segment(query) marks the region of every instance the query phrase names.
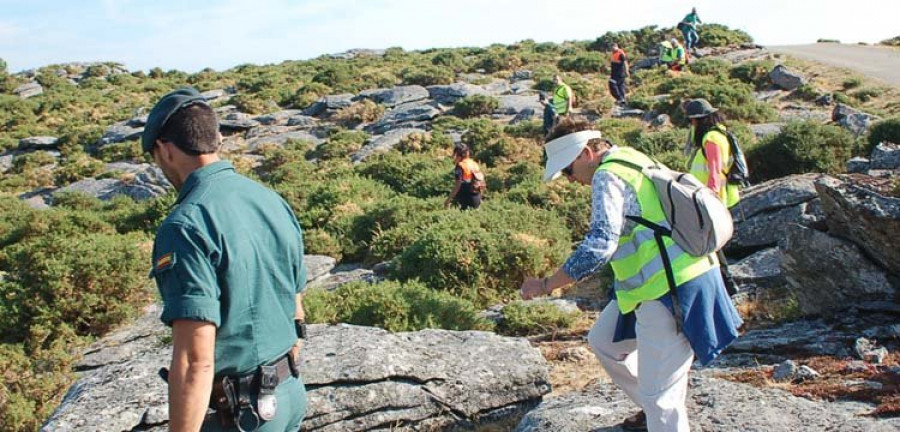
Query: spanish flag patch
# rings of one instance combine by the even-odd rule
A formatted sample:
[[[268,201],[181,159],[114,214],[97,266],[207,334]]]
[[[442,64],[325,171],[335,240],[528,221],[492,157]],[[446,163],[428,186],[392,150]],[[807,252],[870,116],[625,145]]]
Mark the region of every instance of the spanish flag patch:
[[[159,271],[164,270],[170,267],[174,262],[174,253],[167,253],[157,259],[154,267],[155,271]]]

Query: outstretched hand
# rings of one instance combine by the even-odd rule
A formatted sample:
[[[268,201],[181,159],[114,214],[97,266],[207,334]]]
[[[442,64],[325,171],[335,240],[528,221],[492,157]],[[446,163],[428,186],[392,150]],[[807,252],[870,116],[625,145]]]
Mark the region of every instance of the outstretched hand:
[[[544,292],[544,284],[542,279],[532,278],[526,278],[526,279],[521,286],[519,293],[523,300],[529,300],[538,297],[548,294]]]

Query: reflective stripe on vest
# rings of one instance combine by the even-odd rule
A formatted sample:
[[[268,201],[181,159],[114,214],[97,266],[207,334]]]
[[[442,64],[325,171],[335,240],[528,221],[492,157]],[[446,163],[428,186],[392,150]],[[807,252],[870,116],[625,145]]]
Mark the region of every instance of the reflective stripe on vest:
[[[571,91],[566,84],[561,84],[555,89],[552,103],[557,114],[560,115],[566,114],[568,110],[568,102],[571,95]]]
[[[622,313],[632,312],[642,301],[654,300],[666,294],[670,290],[661,255],[652,230],[642,225],[637,225],[631,233],[620,237],[617,249],[610,262],[616,279],[615,287],[619,308]],[[635,191],[641,210],[641,217],[664,227],[669,227],[655,188],[651,181],[638,171],[615,163],[602,163],[598,169],[607,170],[623,180]],[[686,253],[669,237],[664,237],[664,243],[672,263],[676,287],[705,273],[718,265],[714,256],[702,257],[694,257]],[[622,147],[609,155],[605,162],[611,159],[622,160],[645,167],[653,163],[647,156],[631,148]]]
[[[727,207],[731,207],[739,201],[739,190],[738,185],[728,184],[726,177],[733,164],[733,159],[730,148],[730,144],[726,135],[721,131],[713,129],[707,132],[701,141],[701,145],[705,146],[706,142],[712,142],[719,148],[719,152],[724,163],[724,171],[718,174],[720,178],[719,183],[726,186],[719,189],[719,198],[725,203]],[[690,173],[696,177],[703,185],[708,185],[709,175],[708,160],[705,156],[703,150],[698,148],[690,164]],[[721,129],[726,131],[725,126],[720,125]]]

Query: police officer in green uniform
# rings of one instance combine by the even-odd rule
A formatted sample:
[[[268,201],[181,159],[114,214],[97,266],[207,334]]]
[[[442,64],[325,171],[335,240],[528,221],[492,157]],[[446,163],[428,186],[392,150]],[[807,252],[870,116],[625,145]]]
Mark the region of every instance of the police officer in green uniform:
[[[303,330],[302,292],[306,281],[301,230],[289,205],[271,190],[239,174],[228,161],[220,160],[216,152],[221,141],[216,115],[195,89],[186,87],[167,94],[152,108],[141,143],[179,193],[175,207],[159,228],[154,242],[152,275],[155,279],[164,304],[161,320],[173,328],[173,356],[169,374],[169,431],[228,430],[297,431],[306,412],[306,394],[296,362]]]

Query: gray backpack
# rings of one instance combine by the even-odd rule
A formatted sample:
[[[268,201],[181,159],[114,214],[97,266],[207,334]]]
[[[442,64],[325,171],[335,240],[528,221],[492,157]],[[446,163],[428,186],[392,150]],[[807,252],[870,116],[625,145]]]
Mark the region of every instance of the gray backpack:
[[[724,246],[733,235],[733,223],[730,211],[714,192],[690,174],[673,171],[660,164],[644,167],[626,161],[611,159],[609,163],[616,163],[639,171],[653,183],[658,195],[670,229],[649,221],[640,217],[629,216],[628,218],[651,229],[658,235],[671,237],[679,247],[692,256],[700,257],[715,253]]]

